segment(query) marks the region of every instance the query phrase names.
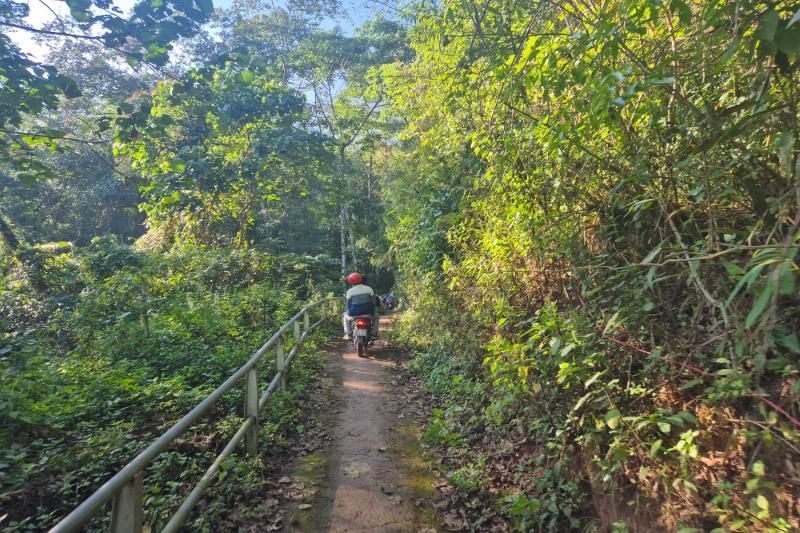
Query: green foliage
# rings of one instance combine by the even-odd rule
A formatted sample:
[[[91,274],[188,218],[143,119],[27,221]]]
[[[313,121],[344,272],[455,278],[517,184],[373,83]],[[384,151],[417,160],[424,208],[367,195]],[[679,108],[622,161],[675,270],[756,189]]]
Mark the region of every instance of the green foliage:
[[[243,246],[277,237],[289,241],[290,249],[298,249],[296,241],[302,239],[299,228],[326,207],[325,173],[327,153],[324,149],[324,138],[309,132],[303,96],[270,77],[267,72],[240,66],[238,61],[230,60],[219,66],[209,66],[190,72],[181,81],[161,82],[150,98],[142,101],[138,110],[129,105],[131,117],[117,134],[117,151],[131,160],[132,168],[145,179],[140,188],[144,198],[143,208],[154,231],[163,231],[169,242]]]
[[[165,427],[184,414],[244,362],[271,331],[296,312],[297,305],[330,288],[329,280],[337,275],[327,261],[289,255],[271,256],[253,251],[221,250],[217,251],[185,250],[164,254],[142,252],[108,239],[96,239],[87,249],[78,249],[64,242],[22,249],[0,262],[0,422],[2,492],[10,494],[13,511],[6,524],[13,530],[47,527],[96,488]],[[155,524],[179,503],[179,488],[195,479],[208,466],[211,450],[203,442],[204,431],[222,438],[239,419],[242,392],[227,394],[217,409],[223,416],[222,426],[199,427],[177,451],[163,455],[148,472],[146,509]],[[263,426],[264,439],[277,444],[295,427],[299,412],[290,406],[313,377],[314,360],[301,356],[295,370],[293,390],[278,399],[280,415],[270,415]],[[226,475],[253,478],[252,469],[235,461]],[[228,507],[221,502],[204,520],[218,519]],[[267,357],[259,370],[264,377],[274,370]]]
[[[521,530],[525,530],[531,528],[535,523],[535,519],[541,506],[540,502],[535,499],[528,499],[524,494],[516,494],[518,495],[508,496],[503,499],[504,503],[508,506],[507,513],[516,518],[516,527]]]
[[[0,5],[0,26],[43,36],[66,36],[98,42],[107,48],[120,51],[131,65],[137,66],[143,63],[162,65],[166,62],[174,40],[195,34],[214,10],[211,0],[157,1],[144,0],[136,3],[130,14],[124,16],[121,9],[108,0],[68,1],[71,19],[66,19],[75,25],[75,33],[64,30],[64,23],[59,31],[30,27],[25,20],[31,11],[27,4],[10,0],[1,0]],[[36,180],[54,176],[52,169],[30,153],[40,147],[58,150],[67,133],[59,128],[32,128],[36,131],[18,131],[26,119],[58,108],[62,97],[73,99],[81,96],[81,90],[75,80],[59,72],[55,66],[34,60],[20,49],[5,32],[0,35],[0,79],[3,89],[0,99],[0,163],[11,168],[19,181],[30,184]]]
[[[139,2],[125,15],[109,2],[67,2],[71,15],[46,28],[29,29],[51,50],[44,64],[21,53],[4,34],[0,41],[0,85],[9,90],[0,104],[0,324],[0,477],[3,508],[14,510],[0,519],[10,531],[47,528],[238,367],[273,328],[295,312],[298,303],[335,289],[332,255],[339,251],[339,228],[345,236],[349,262],[372,275],[372,283],[387,290],[393,278],[387,264],[378,266],[374,258],[385,251],[380,193],[382,176],[373,172],[373,159],[401,123],[381,105],[385,97],[379,67],[387,54],[409,60],[404,25],[377,17],[352,36],[322,28],[323,19],[338,12],[334,2],[291,1],[277,8],[242,2],[218,17],[222,32],[187,43],[177,58],[195,63],[166,65],[172,41],[195,34],[213,9],[210,1]],[[145,478],[146,520],[158,530],[239,420],[241,391],[226,395],[214,414],[219,423],[202,424],[154,462]],[[218,530],[241,499],[254,496],[264,485],[260,462],[230,458],[223,466],[220,484],[207,496],[205,512],[188,528]],[[291,392],[275,396],[277,410],[263,419],[260,431],[270,453],[278,451],[288,435],[301,431],[296,403],[319,361],[300,355]],[[0,26],[23,25],[28,6],[0,0]],[[99,515],[90,529],[106,529],[109,517]],[[275,370],[267,360],[258,370],[263,378]]]
[[[491,0],[477,11],[470,3],[421,4],[411,38],[415,59],[383,67],[394,110],[409,123],[381,168],[391,178],[385,194],[390,252],[412,307],[403,319],[403,333],[425,351],[444,337],[465,381],[481,383],[485,390],[461,417],[435,417],[451,433],[469,433],[473,427],[491,428],[490,447],[525,438],[536,446],[527,452],[543,466],[546,482],[519,479],[514,492],[541,502],[525,523],[555,531],[575,528],[575,516],[598,516],[599,527],[610,529],[616,521],[647,530],[647,512],[684,527],[777,528],[781,521],[800,528],[786,502],[792,499],[791,483],[773,470],[767,492],[770,515],[740,524],[739,517],[709,508],[717,480],[724,477],[736,506],[757,517],[759,507],[748,500],[743,472],[751,460],[796,463],[798,430],[791,418],[765,407],[763,396],[796,419],[798,404],[798,228],[798,109],[797,6],[789,2],[611,2],[598,6],[568,2],[552,5]],[[658,509],[631,516],[592,508],[611,494],[624,507],[629,486]],[[445,354],[435,366],[417,365],[443,399],[442,414],[463,400],[447,396]],[[519,526],[521,509],[508,500],[507,517]],[[552,493],[573,504],[570,508],[545,503]],[[448,466],[454,472],[471,459]]]

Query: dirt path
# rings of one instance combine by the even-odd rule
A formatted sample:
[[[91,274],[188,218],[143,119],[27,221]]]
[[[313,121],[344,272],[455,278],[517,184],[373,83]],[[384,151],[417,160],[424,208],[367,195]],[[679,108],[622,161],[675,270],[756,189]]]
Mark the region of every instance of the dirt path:
[[[417,442],[418,427],[409,414],[403,412],[402,395],[395,377],[396,364],[404,356],[400,350],[381,340],[371,349],[367,358],[359,358],[352,349],[352,343],[342,341],[335,344],[329,354],[329,373],[337,385],[332,391],[334,398],[331,408],[338,408],[338,415],[327,417],[333,439],[330,449],[307,459],[306,466],[299,468],[294,479],[317,485],[320,489],[312,505],[297,506],[291,513],[286,527],[286,531],[379,532],[436,531],[440,522],[429,504],[434,480],[428,471]],[[382,317],[382,338],[393,323],[392,317]]]

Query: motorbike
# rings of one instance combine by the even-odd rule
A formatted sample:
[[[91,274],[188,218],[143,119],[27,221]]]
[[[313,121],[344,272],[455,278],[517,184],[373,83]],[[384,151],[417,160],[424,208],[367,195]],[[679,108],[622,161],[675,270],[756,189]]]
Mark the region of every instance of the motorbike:
[[[354,347],[359,357],[365,357],[367,352],[367,348],[372,341],[372,316],[366,315],[356,316],[351,318],[352,336]]]

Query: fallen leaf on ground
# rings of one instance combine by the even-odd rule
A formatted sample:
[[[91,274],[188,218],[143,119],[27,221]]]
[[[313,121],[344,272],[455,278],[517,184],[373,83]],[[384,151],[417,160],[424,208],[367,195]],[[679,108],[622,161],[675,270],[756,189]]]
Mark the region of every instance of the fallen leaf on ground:
[[[311,508],[312,506],[309,504],[299,504],[298,507],[298,509],[302,510],[306,510]]]
[[[287,484],[292,482],[291,478],[288,476],[282,476],[284,477],[280,478],[278,482],[282,484]]]
[[[444,518],[444,522],[445,528],[449,531],[460,531],[465,529],[467,525],[466,521],[455,513],[447,513]]]
[[[354,479],[356,479],[360,477],[361,473],[357,468],[351,467],[346,467],[344,470],[344,475],[349,478]]]

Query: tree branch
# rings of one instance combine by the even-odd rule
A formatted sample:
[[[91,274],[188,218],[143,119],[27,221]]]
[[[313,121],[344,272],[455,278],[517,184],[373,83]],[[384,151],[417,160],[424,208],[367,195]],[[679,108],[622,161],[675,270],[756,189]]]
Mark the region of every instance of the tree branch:
[[[379,97],[374,103],[367,114],[363,118],[361,122],[353,133],[348,141],[341,146],[345,148],[352,144],[356,138],[359,134],[361,130],[377,107],[382,101],[382,97]]]
[[[31,132],[11,130],[0,128],[0,133],[4,133],[12,135],[24,135],[33,137],[46,138],[53,140],[63,140],[85,144],[89,145],[98,144],[106,144],[110,141],[104,140],[92,140],[69,137],[59,137],[51,135]]]
[[[104,37],[81,34],[76,34],[68,32],[39,29],[6,21],[0,21],[0,26],[5,26],[21,30],[40,34],[74,38],[91,40],[96,41],[103,41]]]

